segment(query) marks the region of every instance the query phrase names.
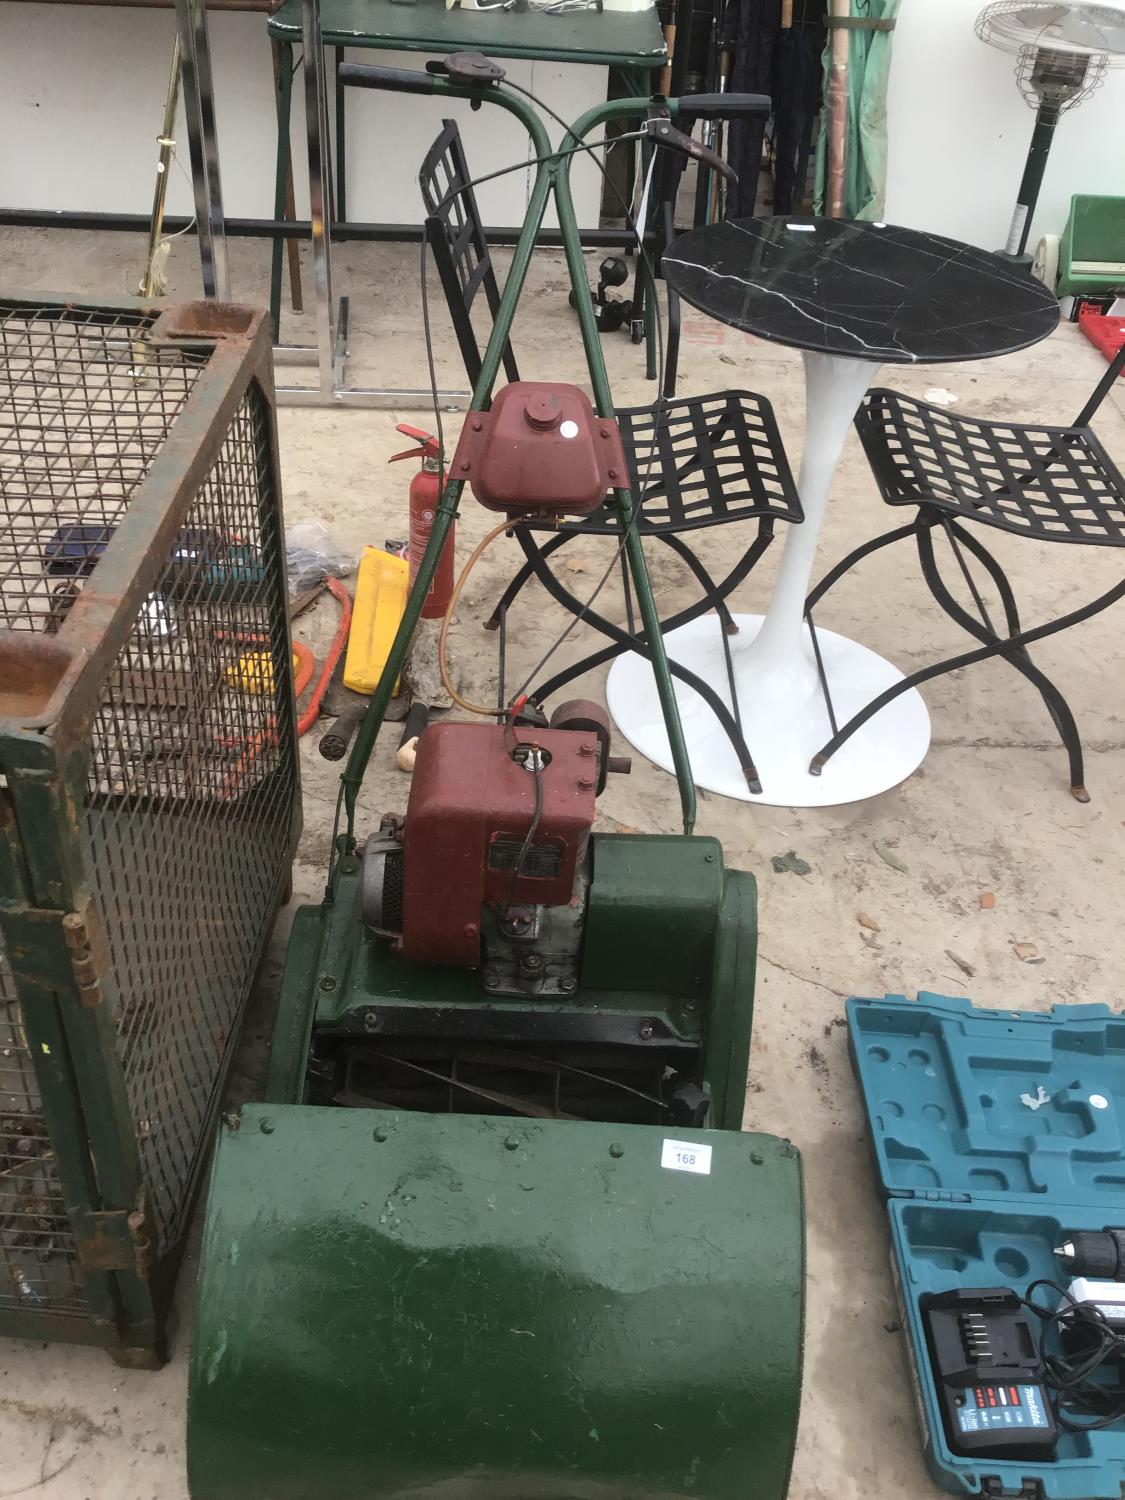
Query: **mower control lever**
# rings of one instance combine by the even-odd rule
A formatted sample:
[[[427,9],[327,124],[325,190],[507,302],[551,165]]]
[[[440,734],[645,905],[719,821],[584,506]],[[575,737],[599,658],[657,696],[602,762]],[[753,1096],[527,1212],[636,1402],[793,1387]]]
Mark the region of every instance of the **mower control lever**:
[[[649,138],[653,143],[694,159],[733,182],[738,182],[737,174],[717,152],[672,126],[664,115],[658,115],[645,120],[641,133]]]
[[[447,76],[452,82],[469,87],[484,84],[497,84],[503,81],[506,75],[504,69],[482,53],[463,51],[448,55],[444,59],[429,61],[425,69],[431,74]]]
[[[470,88],[493,86],[503,82],[505,71],[490,59],[478,52],[460,52],[427,63],[425,71],[352,63],[341,64],[337,75],[343,84],[399,92],[429,94],[436,92],[439,80],[445,80],[458,86]]]

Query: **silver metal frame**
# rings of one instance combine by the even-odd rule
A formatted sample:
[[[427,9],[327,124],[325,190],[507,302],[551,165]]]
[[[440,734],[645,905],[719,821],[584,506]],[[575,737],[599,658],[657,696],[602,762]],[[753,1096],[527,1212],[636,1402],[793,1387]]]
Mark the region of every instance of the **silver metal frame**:
[[[177,24],[181,51],[181,74],[195,198],[196,224],[204,294],[222,301],[230,301],[230,291],[210,55],[205,0],[175,0]]]
[[[430,406],[434,393],[426,389],[348,388],[346,384],[349,311],[348,298],[340,297],[338,305],[333,297],[331,257],[331,211],[327,189],[332,180],[331,137],[328,121],[326,73],[319,0],[302,0],[302,64],[305,88],[307,144],[314,294],[317,339],[314,346],[282,345],[274,352],[278,365],[316,365],[319,382],[313,386],[279,385],[276,390],[278,404],[308,406],[400,407],[405,405]],[[437,395],[445,406],[468,406],[470,391],[438,391]],[[199,3],[203,0],[178,0],[178,4]]]
[[[316,345],[279,345],[273,354],[277,366],[314,366],[319,373],[316,386],[276,386],[277,404],[309,406],[429,407],[434,395],[429,389],[349,388],[345,386],[349,313],[347,297],[335,303],[332,292],[331,249],[331,214],[326,191],[331,179],[331,138],[328,123],[325,65],[320,16],[320,0],[302,0],[302,28],[313,271],[317,340]],[[206,9],[206,0],[175,0],[181,54],[181,71],[195,200],[197,231],[204,295],[223,301],[231,300]],[[438,391],[438,396],[447,409],[468,406],[470,391]]]

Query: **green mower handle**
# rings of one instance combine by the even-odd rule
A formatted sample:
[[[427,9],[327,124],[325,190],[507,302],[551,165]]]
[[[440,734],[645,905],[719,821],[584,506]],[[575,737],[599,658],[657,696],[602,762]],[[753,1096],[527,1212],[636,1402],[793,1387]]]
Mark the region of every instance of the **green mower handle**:
[[[531,102],[496,78],[495,66],[479,55],[457,55],[443,64],[450,72],[427,72],[361,64],[343,64],[339,75],[345,84],[493,103],[516,116],[528,131],[539,167],[470,404],[470,411],[483,411],[488,405],[547,205],[554,193],[596,409],[599,415],[612,419],[614,408],[590,292],[569,182],[571,164],[587,133],[610,119],[644,117],[655,102],[646,98],[616,99],[593,107],[572,124],[557,149],[552,147],[545,127]],[[464,487],[463,480],[448,480],[436,508],[433,528],[384,670],[359,729],[341,779],[346,828],[343,840],[336,843],[325,899],[334,900],[336,855],[355,845],[355,809],[361,782],[416,628]],[[696,793],[658,615],[638,530],[632,523],[633,501],[629,488],[614,490],[645,638],[649,650],[679,789],[684,833],[692,833],[696,814]],[[678,117],[682,100],[656,101],[665,117]],[[761,112],[761,96],[731,96],[731,102],[745,98],[747,112]]]
[[[343,63],[337,72],[342,84],[386,91],[430,95],[449,92],[450,88],[464,88],[468,97],[479,99],[489,93],[496,94],[502,90],[502,79],[483,75],[470,81],[463,75],[451,76],[442,70],[448,64],[435,64],[433,72],[367,64]],[[773,103],[768,95],[737,93],[699,93],[663,101],[671,118],[729,120],[744,118],[769,118]],[[652,100],[630,99],[612,102],[615,107],[621,103],[629,105],[629,113],[639,114]],[[591,113],[596,115],[605,106],[599,106]]]

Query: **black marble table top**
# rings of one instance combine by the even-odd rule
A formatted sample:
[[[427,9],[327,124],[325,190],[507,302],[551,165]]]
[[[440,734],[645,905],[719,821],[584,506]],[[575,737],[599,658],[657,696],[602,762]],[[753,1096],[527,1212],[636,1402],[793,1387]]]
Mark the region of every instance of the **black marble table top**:
[[[668,284],[688,303],[720,321],[769,340],[797,348],[885,363],[946,362],[995,356],[1031,346],[1050,334],[1060,318],[1056,298],[1045,286],[997,255],[951,239],[897,226],[821,218],[779,216],[731,220],[702,227],[676,239],[661,259]]]

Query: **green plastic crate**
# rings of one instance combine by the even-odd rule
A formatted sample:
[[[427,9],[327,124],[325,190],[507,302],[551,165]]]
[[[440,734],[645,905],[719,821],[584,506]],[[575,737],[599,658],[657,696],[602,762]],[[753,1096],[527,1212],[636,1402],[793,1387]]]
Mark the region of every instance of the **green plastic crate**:
[[[1069,217],[1059,248],[1057,292],[1059,296],[1105,293],[1125,289],[1125,198],[1100,195],[1076,195],[1072,197]]]

